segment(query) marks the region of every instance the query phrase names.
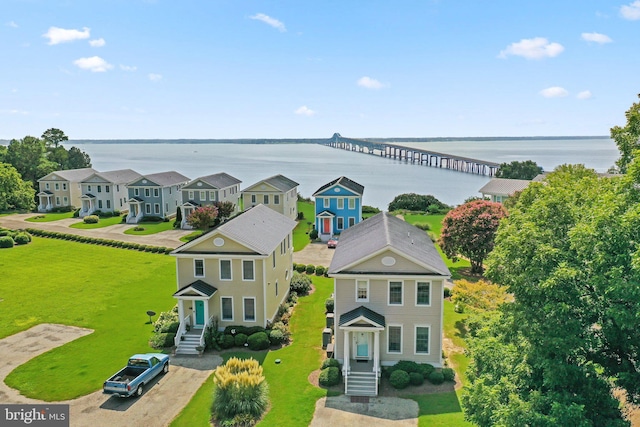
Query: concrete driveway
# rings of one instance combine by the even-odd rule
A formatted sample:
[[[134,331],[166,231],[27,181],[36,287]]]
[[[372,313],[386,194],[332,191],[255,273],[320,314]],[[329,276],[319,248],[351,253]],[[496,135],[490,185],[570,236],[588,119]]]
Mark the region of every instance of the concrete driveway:
[[[138,398],[122,398],[102,394],[101,390],[73,400],[55,403],[70,404],[70,426],[78,427],[109,426],[167,426],[187,404],[198,389],[223,360],[218,356],[206,355],[202,357],[194,356],[182,356],[172,357],[170,372],[159,376],[147,386],[143,395]],[[5,403],[32,404],[45,404],[46,402],[25,397],[7,386],[4,382],[5,377],[18,366],[45,352],[91,333],[91,330],[69,326],[50,324],[41,324],[22,332],[0,340],[0,402]]]
[[[418,425],[418,418],[419,408],[417,402],[412,400],[393,397],[373,397],[369,399],[369,403],[352,403],[349,396],[342,395],[340,396],[320,398],[316,403],[314,415],[310,427],[340,426],[359,427],[414,427]]]
[[[305,248],[298,252],[294,252],[293,257],[294,262],[298,264],[306,264],[304,265],[312,264],[315,266],[321,265],[319,266],[329,267],[336,249],[328,249],[327,244],[318,242],[319,243],[309,243]]]

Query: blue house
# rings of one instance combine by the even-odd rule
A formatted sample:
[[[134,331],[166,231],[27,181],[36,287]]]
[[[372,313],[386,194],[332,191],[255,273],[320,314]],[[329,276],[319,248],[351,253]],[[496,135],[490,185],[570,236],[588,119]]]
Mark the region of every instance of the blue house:
[[[175,171],[169,171],[160,173],[145,175],[127,184],[129,211],[126,220],[127,223],[137,223],[141,221],[144,216],[151,216],[163,218],[173,217],[176,213],[177,208],[182,202],[181,193],[181,189],[190,179]]]
[[[315,199],[315,226],[322,241],[328,241],[333,234],[338,234],[344,230],[358,223],[362,220],[362,198],[364,187],[348,178],[342,176],[319,188],[313,195]]]

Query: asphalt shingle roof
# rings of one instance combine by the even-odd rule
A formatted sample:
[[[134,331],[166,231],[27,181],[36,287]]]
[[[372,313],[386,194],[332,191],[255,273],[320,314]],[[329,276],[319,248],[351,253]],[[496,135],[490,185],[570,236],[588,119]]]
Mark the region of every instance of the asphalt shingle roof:
[[[349,271],[344,269],[353,264],[377,253],[386,248],[395,250],[399,253],[411,258],[438,274],[445,276],[451,276],[448,269],[430,238],[424,231],[408,223],[385,212],[381,212],[343,231],[340,236],[340,243],[337,247],[329,268],[329,274],[335,274]]]
[[[204,294],[208,297],[210,297],[216,293],[218,289],[214,287],[201,280],[197,280],[190,284],[185,286],[174,293],[174,296],[181,293],[184,290],[190,287]]]
[[[153,174],[145,175],[141,178],[145,178],[163,187],[168,186],[189,182],[189,178],[175,171],[167,171]]]
[[[499,178],[493,178],[478,191],[483,194],[500,195],[504,195],[511,196],[516,192],[521,191],[528,187],[531,182],[530,180],[511,179]]]
[[[283,192],[286,192],[298,186],[298,183],[280,174],[268,178],[253,185],[256,185],[262,182],[268,183],[277,189]]]
[[[361,306],[339,316],[339,327],[351,321],[360,317],[363,317],[385,328],[385,317],[382,315],[364,306]]]
[[[361,185],[344,176],[342,176],[324,185],[317,190],[312,196],[315,196],[323,191],[328,188],[335,185],[340,185],[350,190],[359,195],[363,195],[364,190],[364,186]]]
[[[200,180],[209,184],[216,188],[220,189],[228,187],[233,185],[240,184],[242,181],[226,173],[222,172],[220,173],[214,174],[197,178],[191,182],[194,182]]]
[[[93,174],[99,172],[92,168],[83,168],[79,169],[63,170],[53,172],[45,176],[38,181],[44,180],[54,174],[59,176],[68,181],[73,182],[79,182]]]
[[[130,169],[121,169],[123,170],[118,170],[103,172],[96,173],[95,175],[101,177],[107,181],[116,184],[126,184],[142,177],[139,173],[134,171]]]

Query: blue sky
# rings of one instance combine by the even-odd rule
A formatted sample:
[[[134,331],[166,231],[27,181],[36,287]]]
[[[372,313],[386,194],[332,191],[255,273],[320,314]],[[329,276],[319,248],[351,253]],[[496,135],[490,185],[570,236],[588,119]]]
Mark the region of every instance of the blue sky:
[[[72,139],[192,138],[329,138],[335,131],[349,137],[429,137],[607,135],[611,126],[625,124],[624,114],[639,94],[640,0],[606,1],[427,1],[304,1],[3,0],[0,4],[0,44],[3,60],[0,69],[0,140],[40,134],[51,126],[61,129]]]

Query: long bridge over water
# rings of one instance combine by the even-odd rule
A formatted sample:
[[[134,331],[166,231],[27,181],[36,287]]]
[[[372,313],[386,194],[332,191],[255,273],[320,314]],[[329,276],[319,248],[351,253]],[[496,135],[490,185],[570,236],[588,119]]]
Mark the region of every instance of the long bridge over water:
[[[499,163],[437,152],[413,147],[369,141],[360,139],[345,138],[336,132],[331,139],[325,145],[335,148],[351,151],[380,156],[427,166],[448,169],[461,172],[483,175],[494,176],[500,165]]]

